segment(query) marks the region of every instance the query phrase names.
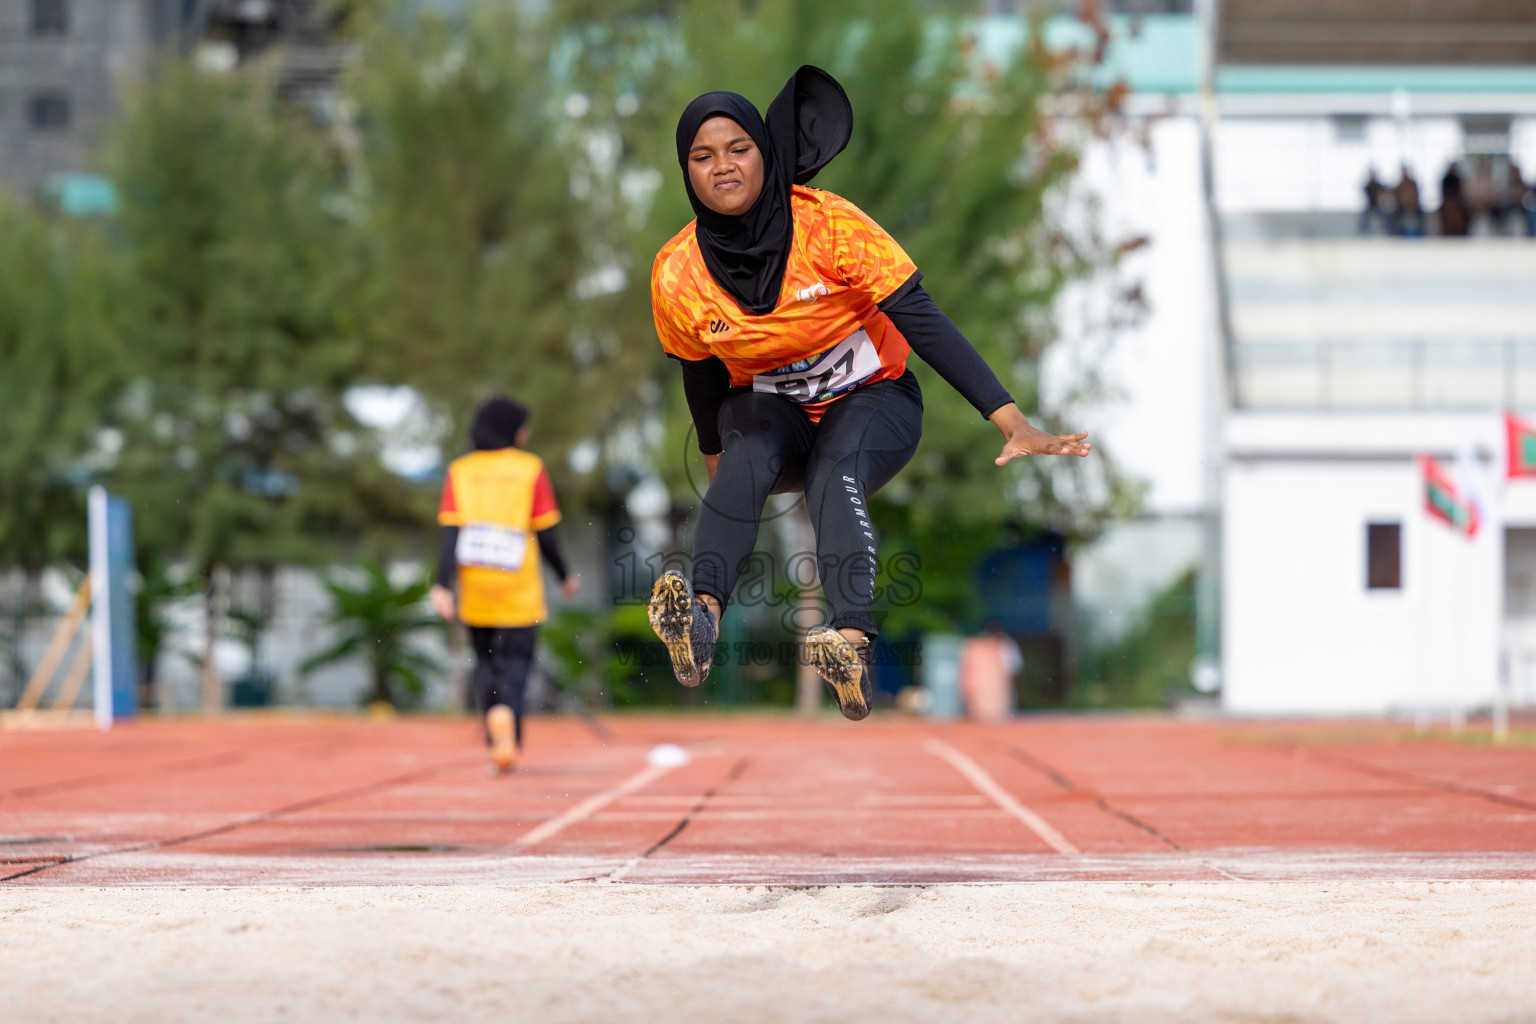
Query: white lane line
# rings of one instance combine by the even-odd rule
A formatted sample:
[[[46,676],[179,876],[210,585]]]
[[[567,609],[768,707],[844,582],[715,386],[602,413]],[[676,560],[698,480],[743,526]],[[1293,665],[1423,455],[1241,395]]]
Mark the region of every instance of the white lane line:
[[[616,883],[621,881],[628,873],[642,862],[645,858],[643,854],[632,858],[601,881],[605,883]]]
[[[646,766],[617,785],[591,796],[565,811],[541,824],[514,840],[499,852],[506,855],[518,854],[571,826],[585,820],[615,800],[649,785],[672,770],[674,765]]]
[[[929,737],[925,742],[927,751],[948,763],[969,780],[975,788],[993,801],[997,806],[1023,824],[1048,845],[1062,855],[1077,856],[1082,852],[1036,812],[1025,806],[1009,793],[983,768],[959,750],[937,738]]]

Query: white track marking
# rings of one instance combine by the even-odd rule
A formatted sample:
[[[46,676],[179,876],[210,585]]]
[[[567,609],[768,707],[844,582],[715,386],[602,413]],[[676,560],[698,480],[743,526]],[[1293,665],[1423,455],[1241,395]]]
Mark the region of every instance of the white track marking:
[[[696,818],[707,818],[712,823],[823,819],[846,821],[854,818],[879,819],[887,817],[891,809],[856,805],[846,808],[803,808],[790,805],[777,809],[749,810],[714,809],[712,804],[709,810],[699,812]],[[1011,815],[987,801],[983,801],[984,805],[959,808],[940,806],[900,805],[895,810],[911,813],[922,812],[954,819],[980,819],[993,820]],[[677,821],[682,812],[613,810],[595,815],[595,820],[607,823]]]
[[[1022,804],[1002,787],[996,780],[979,765],[956,748],[936,738],[928,737],[924,743],[928,751],[951,765],[1000,808],[1026,826],[1048,845],[1061,854],[1071,856],[1078,855],[1082,852],[1037,813]]]
[[[607,876],[602,881],[606,883],[616,883],[621,881],[627,874],[644,860],[644,855],[640,855],[632,858]]]
[[[581,822],[617,799],[649,785],[672,770],[674,766],[649,766],[632,775],[617,785],[587,798],[569,809],[539,825],[511,842],[501,852],[508,855],[517,854],[553,836],[571,825]]]

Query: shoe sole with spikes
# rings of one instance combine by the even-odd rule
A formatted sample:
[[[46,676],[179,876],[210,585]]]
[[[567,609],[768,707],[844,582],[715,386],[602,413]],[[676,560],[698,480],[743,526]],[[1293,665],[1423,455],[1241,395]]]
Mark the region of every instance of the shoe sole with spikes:
[[[872,694],[866,667],[858,651],[849,640],[836,630],[825,626],[817,626],[808,631],[805,641],[808,659],[818,673],[830,685],[843,717],[853,721],[862,720],[869,715]]]
[[[666,646],[676,678],[684,686],[697,687],[707,676],[712,666],[714,639],[705,635],[711,631],[708,614],[685,578],[675,571],[668,571],[656,580],[648,606],[649,621],[653,630]]]

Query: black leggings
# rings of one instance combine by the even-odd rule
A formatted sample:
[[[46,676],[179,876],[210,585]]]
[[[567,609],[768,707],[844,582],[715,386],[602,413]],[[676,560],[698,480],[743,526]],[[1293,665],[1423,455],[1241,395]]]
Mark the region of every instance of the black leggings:
[[[832,403],[818,423],[812,423],[801,407],[781,396],[738,389],[725,400],[718,416],[724,451],[703,503],[694,537],[693,587],[727,603],[755,545],[763,506],[783,471],[794,472],[803,462],[807,508],[816,534],[818,570],[834,628],[857,628],[874,635],[878,629],[871,612],[877,565],[875,539],[865,500],[893,478],[912,458],[920,440],[923,408],[920,388],[910,370],[899,379],[866,385]]]
[[[514,714],[516,742],[521,746],[526,684],[534,656],[538,627],[471,627],[468,632],[477,658],[473,677],[478,710],[482,715],[495,705],[507,705]]]

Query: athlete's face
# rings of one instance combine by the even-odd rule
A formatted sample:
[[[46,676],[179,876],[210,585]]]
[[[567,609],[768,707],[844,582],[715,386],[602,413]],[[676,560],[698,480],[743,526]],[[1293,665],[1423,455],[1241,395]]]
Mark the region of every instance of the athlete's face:
[[[697,131],[688,154],[688,174],[694,193],[704,205],[715,212],[733,216],[743,214],[753,206],[762,191],[764,173],[761,151],[745,130],[733,120],[724,116],[714,116],[705,121]]]

